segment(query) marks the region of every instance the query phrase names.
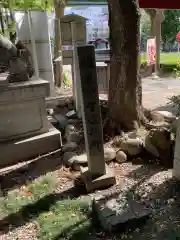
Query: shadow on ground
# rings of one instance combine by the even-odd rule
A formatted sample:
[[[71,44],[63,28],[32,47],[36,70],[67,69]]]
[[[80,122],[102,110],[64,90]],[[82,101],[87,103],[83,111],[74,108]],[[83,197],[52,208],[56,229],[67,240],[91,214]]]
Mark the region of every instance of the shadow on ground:
[[[133,227],[129,228],[123,232],[120,229],[118,232],[109,234],[102,231],[97,222],[98,221],[93,220],[91,225],[78,228],[79,230],[75,231],[73,235],[70,239],[76,240],[87,239],[99,240],[100,239],[108,240],[125,239],[135,239],[139,240],[143,239],[158,240],[180,239],[180,184],[172,178],[165,179],[162,183],[158,184],[156,181],[153,185],[151,181],[148,186],[150,190],[145,196],[137,189],[146,190],[143,185],[147,181],[154,176],[159,174],[165,169],[152,165],[141,165],[129,172],[130,173],[125,172],[124,175],[117,185],[107,190],[98,191],[96,194],[104,195],[103,196],[106,201],[113,198],[117,198],[125,183],[126,179],[135,181],[133,185],[125,190],[125,194],[129,199],[132,198],[141,202],[152,210],[152,214],[150,219],[137,226],[133,230]],[[50,211],[48,210],[59,201],[67,198],[72,199],[80,198],[84,193],[84,186],[82,186],[80,181],[78,180],[72,189],[70,189],[57,194],[53,193],[45,196],[34,203],[24,206],[17,212],[10,214],[0,221],[0,231],[6,233],[11,229],[15,229],[27,223],[36,219],[41,213]],[[65,239],[66,232],[70,231],[69,227],[63,231],[63,237],[61,233],[54,238],[54,240]],[[81,226],[82,222],[76,223],[76,224]],[[71,226],[72,228],[76,228],[78,226]],[[121,173],[117,171],[116,175]],[[90,216],[89,218],[94,218],[94,216]],[[91,195],[89,199],[93,196]]]
[[[20,187],[24,185],[28,182],[28,183],[32,181],[49,172],[55,171],[61,168],[62,166],[62,161],[61,154],[59,151],[58,153],[51,155],[52,156],[37,158],[39,159],[29,163],[26,163],[16,169],[12,169],[12,170],[6,173],[0,175],[0,181],[1,187],[5,194],[9,189],[12,189],[16,187]]]

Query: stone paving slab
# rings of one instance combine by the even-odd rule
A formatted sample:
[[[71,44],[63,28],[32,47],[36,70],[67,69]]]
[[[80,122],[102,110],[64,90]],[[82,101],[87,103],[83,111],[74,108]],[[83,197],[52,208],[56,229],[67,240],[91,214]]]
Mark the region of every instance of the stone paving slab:
[[[101,199],[95,198],[93,201],[93,209],[95,213],[96,214],[102,228],[106,231],[113,232],[111,231],[124,230],[125,227],[131,228],[138,227],[142,222],[143,221],[147,219],[151,213],[151,210],[147,208],[143,205],[134,200],[123,197],[121,194],[111,199]]]

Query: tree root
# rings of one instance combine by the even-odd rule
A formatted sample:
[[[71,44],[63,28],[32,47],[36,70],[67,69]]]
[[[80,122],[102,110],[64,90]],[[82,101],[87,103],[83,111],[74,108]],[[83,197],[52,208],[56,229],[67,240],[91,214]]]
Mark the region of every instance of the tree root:
[[[105,138],[109,137],[112,138],[113,138],[118,135],[123,136],[123,133],[126,132],[132,131],[136,131],[142,126],[146,126],[149,122],[150,110],[143,108],[142,109],[140,112],[139,121],[140,122],[136,121],[132,121],[132,123],[128,125],[126,124],[121,123],[123,122],[118,122],[114,120],[107,115],[104,120],[103,123],[103,129]]]

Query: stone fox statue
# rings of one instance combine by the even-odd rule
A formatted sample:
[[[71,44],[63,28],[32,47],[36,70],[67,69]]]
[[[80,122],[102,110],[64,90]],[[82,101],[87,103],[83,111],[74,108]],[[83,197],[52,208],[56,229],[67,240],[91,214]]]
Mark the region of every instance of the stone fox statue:
[[[8,77],[8,81],[12,83],[14,82],[27,81],[31,78],[34,72],[31,55],[31,53],[21,41],[18,41],[15,46],[9,39],[0,34],[0,67],[4,66],[9,73]]]

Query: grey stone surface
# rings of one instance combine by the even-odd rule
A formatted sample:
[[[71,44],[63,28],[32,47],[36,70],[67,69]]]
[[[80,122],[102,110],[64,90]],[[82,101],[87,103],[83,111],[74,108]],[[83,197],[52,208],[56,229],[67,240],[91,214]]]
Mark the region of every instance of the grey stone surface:
[[[120,145],[120,149],[126,153],[131,156],[133,156],[137,155],[141,153],[143,149],[143,141],[141,139],[137,138],[135,139],[126,139],[122,140],[121,144]]]
[[[114,197],[113,197],[109,200],[103,199],[105,200],[99,200],[95,198],[93,201],[93,209],[99,220],[102,227],[105,231],[110,231],[120,230],[122,231],[124,226],[130,224],[130,226],[138,224],[139,220],[143,220],[147,218],[150,215],[151,211],[141,204],[132,199],[128,199],[119,195],[120,196]]]
[[[45,133],[39,134],[35,136],[12,141],[9,141],[5,143],[1,143],[0,146],[0,154],[1,152],[0,165],[1,167],[6,165],[13,164],[14,164],[21,161],[25,161],[37,156],[51,152],[61,148],[62,147],[61,134],[58,130],[52,127]]]
[[[72,152],[65,152],[63,156],[63,163],[68,166],[72,166],[75,162],[75,157],[77,156],[76,153]]]
[[[122,163],[127,161],[127,157],[126,153],[125,153],[122,151],[118,151],[116,154],[116,160],[118,163]]]
[[[91,192],[98,189],[102,189],[107,188],[115,184],[116,184],[116,180],[113,169],[110,169],[110,168],[106,166],[106,172],[105,174],[95,178],[92,178],[92,174],[91,173],[87,167],[80,167],[81,175],[82,178],[85,184],[87,192]]]
[[[55,109],[57,106],[64,107],[66,106],[68,102],[72,102],[72,93],[68,94],[63,94],[53,97],[51,96],[46,98],[46,106],[47,108],[51,108]]]
[[[112,148],[108,147],[105,147],[104,150],[104,157],[106,162],[109,162],[115,159],[116,155],[116,151]]]
[[[67,142],[74,142],[78,144],[81,140],[81,137],[79,133],[77,132],[73,132],[75,133],[70,133],[66,138]]]
[[[51,116],[54,114],[54,109],[50,108],[47,109],[47,114]]]
[[[65,152],[63,158],[64,165],[65,164],[69,166],[72,166],[74,164],[80,164],[78,165],[83,164],[81,165],[87,164],[87,156],[86,154],[78,155],[74,152],[70,151],[71,152]]]
[[[62,149],[63,152],[71,152],[76,151],[78,147],[77,143],[73,142],[69,142],[63,146]]]
[[[65,129],[65,138],[67,139],[69,135],[76,132],[76,130],[73,124],[68,124]]]
[[[0,116],[1,114],[0,123],[0,141],[13,140],[24,137],[32,136],[38,134],[43,133],[48,131],[48,122],[45,105],[45,98],[49,91],[49,84],[47,81],[39,80],[17,83],[12,83],[8,85],[8,88],[1,92],[0,97]]]
[[[74,110],[70,110],[72,111],[69,111],[66,115],[67,118],[71,119],[72,118],[76,118],[77,116],[76,111]]]
[[[172,113],[168,111],[155,111],[156,113],[162,116],[163,116],[166,121],[173,122],[176,118],[176,116]]]
[[[86,154],[82,154],[75,157],[75,163],[82,164],[88,163],[87,155]]]
[[[162,159],[167,159],[167,162],[170,158],[171,154],[171,135],[169,130],[165,128],[160,128],[156,129],[151,129],[146,137],[145,142],[145,149],[152,154],[157,157],[159,157]]]
[[[60,129],[65,130],[68,125],[68,121],[66,117],[61,114],[55,114],[54,117],[58,122],[58,127],[59,125]]]

